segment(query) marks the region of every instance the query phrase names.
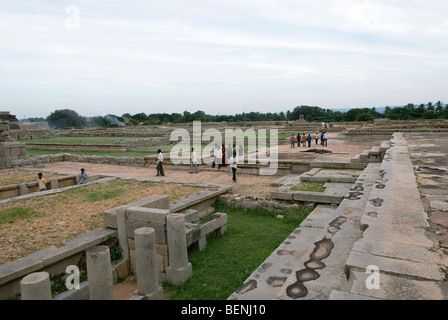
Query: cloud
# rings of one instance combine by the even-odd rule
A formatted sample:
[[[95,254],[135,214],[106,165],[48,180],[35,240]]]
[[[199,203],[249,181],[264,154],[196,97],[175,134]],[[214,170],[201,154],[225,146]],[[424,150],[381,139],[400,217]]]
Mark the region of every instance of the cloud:
[[[32,1],[15,2],[10,7],[0,6],[0,72],[4,75],[0,80],[0,103],[21,110],[32,107],[46,114],[63,105],[76,105],[92,115],[107,114],[107,110],[92,108],[97,104],[125,108],[131,112],[154,112],[154,106],[166,106],[181,112],[188,106],[208,106],[208,113],[224,106],[232,113],[245,108],[263,107],[265,113],[282,107],[289,108],[301,103],[320,104],[324,107],[363,105],[398,104],[423,87],[421,100],[444,99],[445,91],[439,90],[445,83],[443,74],[448,67],[446,56],[448,28],[444,13],[448,11],[448,4],[438,0],[425,1],[343,0],[334,1],[262,0],[219,0],[115,1],[76,1],[70,2]],[[70,30],[67,26],[67,5],[79,6],[80,29]],[[33,92],[33,99],[24,99],[25,92]],[[433,90],[425,85],[428,77],[433,85]]]

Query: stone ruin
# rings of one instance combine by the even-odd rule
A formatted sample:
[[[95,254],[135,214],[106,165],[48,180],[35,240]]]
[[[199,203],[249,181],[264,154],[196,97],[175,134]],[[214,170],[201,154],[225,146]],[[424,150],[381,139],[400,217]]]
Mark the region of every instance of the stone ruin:
[[[10,122],[1,120],[0,123],[0,169],[6,169],[15,167],[19,161],[27,158],[26,147],[26,143],[17,142],[9,136]],[[14,125],[14,121],[10,124]],[[0,114],[4,114],[4,112],[0,113]]]

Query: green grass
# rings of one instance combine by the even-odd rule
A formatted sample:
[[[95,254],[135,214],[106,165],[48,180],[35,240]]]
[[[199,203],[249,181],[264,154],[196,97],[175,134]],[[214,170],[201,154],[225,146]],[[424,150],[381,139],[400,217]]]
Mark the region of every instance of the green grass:
[[[87,201],[93,202],[105,200],[114,198],[124,193],[125,191],[126,190],[120,188],[118,189],[110,190],[106,191],[102,191],[94,192],[86,194],[86,197]]]
[[[314,182],[304,181],[302,182],[296,186],[290,188],[291,191],[300,191],[319,192],[323,192],[325,191],[325,187],[324,186],[325,182]]]
[[[207,240],[207,247],[202,251],[189,251],[189,260],[193,268],[193,276],[180,286],[175,286],[164,283],[164,288],[171,300],[225,300],[230,296],[291,233],[312,210],[303,207],[297,210],[283,212],[284,219],[276,219],[277,214],[266,210],[257,208],[251,209],[232,208],[222,204],[215,204],[215,212],[226,212],[228,216],[227,232],[220,236],[208,235]]]
[[[142,151],[120,152],[108,152],[86,151],[75,151],[53,150],[47,150],[31,149],[27,149],[27,154],[30,156],[51,155],[52,154],[67,153],[79,155],[92,156],[112,156],[119,157],[123,156],[130,157],[142,157],[150,155],[155,155],[155,152],[150,154],[147,152]],[[153,150],[153,148],[149,148],[146,150]]]
[[[102,137],[80,137],[60,136],[55,137],[51,137],[38,139],[26,140],[19,140],[19,141],[27,143],[27,142],[32,143],[51,143],[74,144],[101,144],[99,145],[108,144],[113,144],[120,141],[143,138],[141,137],[110,137],[106,136]]]
[[[37,212],[30,208],[17,207],[15,208],[11,208],[3,210],[2,211],[0,217],[0,224],[9,223],[13,223],[19,220],[28,220],[28,221],[34,218],[41,216],[40,213]]]

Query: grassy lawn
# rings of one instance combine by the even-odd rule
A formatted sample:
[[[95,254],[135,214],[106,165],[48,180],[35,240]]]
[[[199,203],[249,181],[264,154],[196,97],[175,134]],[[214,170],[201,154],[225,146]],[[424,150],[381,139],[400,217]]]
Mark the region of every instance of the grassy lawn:
[[[319,192],[323,192],[325,191],[325,187],[324,186],[325,182],[314,182],[304,181],[299,184],[295,186],[290,188],[291,191],[300,191]]]
[[[203,251],[189,251],[189,260],[193,268],[193,276],[180,286],[174,286],[164,283],[164,289],[170,300],[225,300],[232,294],[291,233],[311,211],[308,207],[282,213],[285,219],[276,219],[277,214],[263,209],[237,209],[221,204],[215,204],[215,212],[226,212],[228,216],[227,232],[221,236],[208,235],[207,246]]]
[[[100,144],[98,145],[107,144],[113,144],[116,142],[127,140],[143,138],[141,137],[110,137],[106,136],[102,137],[80,137],[60,136],[55,137],[51,137],[38,139],[26,140],[19,140],[20,142],[39,143],[51,143],[74,144]]]
[[[155,155],[157,153],[151,153],[143,151],[118,152],[108,152],[86,151],[73,151],[53,150],[27,149],[27,154],[30,156],[51,155],[52,154],[67,153],[79,155],[94,156],[112,156],[119,157],[123,156],[132,157],[142,157],[151,155]],[[152,148],[147,150],[153,150]]]

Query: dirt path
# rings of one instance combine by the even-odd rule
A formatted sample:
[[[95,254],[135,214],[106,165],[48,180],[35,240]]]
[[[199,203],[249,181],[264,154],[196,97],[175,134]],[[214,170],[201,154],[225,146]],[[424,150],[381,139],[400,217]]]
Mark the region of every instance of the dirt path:
[[[88,175],[95,175],[99,174],[133,178],[144,178],[160,180],[173,180],[187,182],[199,182],[215,184],[224,184],[233,186],[233,193],[244,195],[250,195],[265,196],[270,195],[270,192],[276,189],[270,186],[271,182],[279,178],[278,176],[262,176],[242,174],[237,174],[237,183],[233,183],[232,179],[232,175],[229,168],[213,171],[201,171],[197,174],[189,174],[189,170],[179,170],[171,169],[169,165],[164,167],[165,177],[156,177],[156,171],[155,167],[144,168],[140,167],[122,166],[101,164],[97,164],[74,162],[57,162],[51,163],[45,165],[45,169],[72,174],[78,174],[81,168],[85,168]]]

